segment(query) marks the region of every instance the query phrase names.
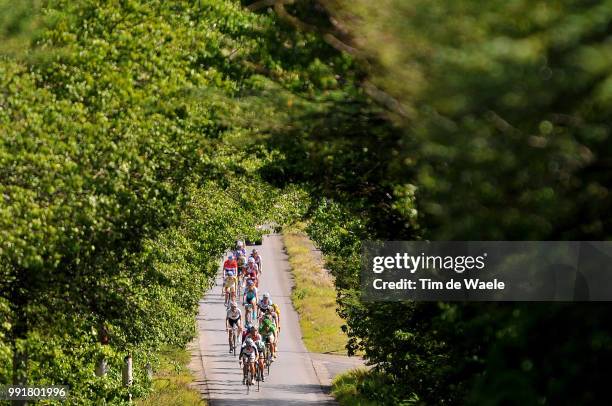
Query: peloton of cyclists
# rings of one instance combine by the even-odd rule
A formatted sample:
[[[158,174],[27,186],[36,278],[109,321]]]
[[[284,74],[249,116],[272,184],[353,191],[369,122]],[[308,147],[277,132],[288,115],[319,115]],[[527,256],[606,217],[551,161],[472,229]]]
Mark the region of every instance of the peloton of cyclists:
[[[277,346],[280,329],[280,310],[277,304],[273,303],[268,292],[264,293],[260,299],[258,295],[258,288],[259,278],[262,272],[262,259],[257,249],[253,249],[248,256],[243,240],[237,240],[236,248],[223,263],[223,291],[227,308],[228,306],[225,325],[231,352],[234,341],[233,334],[239,334],[235,337],[241,343],[239,363],[243,368],[244,377],[249,367],[253,378],[256,373],[255,362],[258,366],[260,371],[264,370],[264,356],[266,343],[270,342],[270,351],[273,359],[277,358]],[[244,329],[242,323],[242,313],[236,302],[237,298],[238,283],[245,287],[242,296],[245,313]],[[263,380],[263,372],[258,377]],[[258,321],[259,327],[255,326]],[[238,277],[242,275],[242,280]]]

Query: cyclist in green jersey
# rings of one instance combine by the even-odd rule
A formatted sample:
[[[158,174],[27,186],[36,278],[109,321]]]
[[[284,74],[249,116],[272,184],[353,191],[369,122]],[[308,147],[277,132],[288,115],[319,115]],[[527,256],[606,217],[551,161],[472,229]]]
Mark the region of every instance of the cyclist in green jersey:
[[[264,316],[259,328],[259,332],[262,337],[264,342],[270,342],[271,346],[270,344],[273,359],[276,358],[276,349],[275,338],[276,326],[269,312],[267,312]]]

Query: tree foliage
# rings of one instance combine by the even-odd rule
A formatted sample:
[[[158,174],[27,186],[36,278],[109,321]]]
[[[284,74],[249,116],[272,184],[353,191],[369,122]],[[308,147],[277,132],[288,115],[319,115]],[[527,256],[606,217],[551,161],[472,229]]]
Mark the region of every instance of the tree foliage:
[[[559,1],[555,2],[395,1],[302,1],[248,2],[255,9],[274,9],[283,28],[320,36],[324,43],[353,59],[336,78],[343,85],[299,95],[299,106],[285,123],[268,127],[270,143],[286,154],[265,168],[268,179],[303,183],[320,201],[312,207],[310,233],[327,255],[329,266],[336,276],[340,314],[346,319],[351,351],[363,350],[367,359],[390,378],[391,388],[367,387],[370,396],[382,403],[472,404],[598,404],[609,398],[602,375],[591,366],[610,357],[612,324],[605,304],[498,304],[422,303],[364,304],[359,298],[359,242],[366,239],[550,239],[610,239],[610,125],[608,116],[612,70],[609,41],[612,16],[609,2]],[[337,66],[330,56],[319,61],[333,71]]]
[[[309,232],[323,250],[336,279],[340,315],[345,318],[350,351],[362,351],[389,387],[363,387],[379,403],[480,404],[597,404],[606,398],[604,374],[594,368],[609,365],[612,352],[611,322],[606,305],[417,303],[365,304],[359,300],[359,242],[370,239],[610,239],[610,109],[612,68],[609,42],[612,13],[609,1],[445,1],[355,0],[165,1],[33,0],[16,6],[0,0],[0,332],[0,381],[71,384],[73,404],[125,402],[127,390],[120,385],[121,359],[130,351],[136,364],[133,394],[145,395],[149,387],[143,367],[163,344],[185,344],[192,336],[197,300],[210,281],[220,256],[236,236],[257,238],[256,225],[269,221],[283,223],[303,214],[310,219]],[[94,377],[94,366],[103,356],[111,366],[107,378]],[[109,345],[100,343],[100,330],[109,332]]]
[[[149,387],[144,366],[154,360],[156,350],[167,344],[184,345],[193,337],[198,300],[216,272],[219,259],[237,237],[258,240],[257,225],[270,221],[282,222],[302,211],[301,194],[296,189],[279,190],[257,183],[257,168],[270,157],[254,146],[233,145],[247,136],[216,117],[227,113],[226,99],[243,86],[241,79],[249,67],[237,68],[226,60],[235,47],[245,54],[258,53],[256,30],[260,29],[259,17],[242,11],[236,3],[208,1],[142,2],[132,1],[108,2],[88,1],[50,1],[44,9],[47,24],[21,57],[0,60],[0,260],[1,313],[0,383],[62,384],[71,386],[70,404],[85,404],[104,399],[112,404],[126,402],[128,389],[121,386],[121,365],[126,354],[131,353],[135,364],[135,383],[129,390],[135,396],[145,395]],[[110,372],[102,379],[93,372],[100,359],[106,359]]]

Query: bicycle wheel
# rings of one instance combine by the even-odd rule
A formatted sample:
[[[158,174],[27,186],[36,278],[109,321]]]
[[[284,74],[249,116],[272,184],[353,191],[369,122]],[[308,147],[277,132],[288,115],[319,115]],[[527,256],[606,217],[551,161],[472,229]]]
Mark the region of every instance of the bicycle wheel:
[[[249,323],[252,321],[251,317],[251,313],[250,309],[248,305],[246,305],[244,306],[245,310],[245,324]]]
[[[269,343],[267,343],[266,348],[266,363],[267,373],[269,376],[270,372],[271,359],[272,357],[271,348]]]
[[[232,348],[233,352],[233,355],[236,356],[236,336],[237,334],[235,329],[233,329],[233,344]]]
[[[266,356],[264,363],[265,362],[266,371],[270,376],[270,348],[268,344],[266,344],[266,352],[265,356]]]
[[[252,377],[252,375],[250,365],[247,368],[247,379],[246,383],[247,387],[247,395],[249,394],[250,390],[251,383]]]

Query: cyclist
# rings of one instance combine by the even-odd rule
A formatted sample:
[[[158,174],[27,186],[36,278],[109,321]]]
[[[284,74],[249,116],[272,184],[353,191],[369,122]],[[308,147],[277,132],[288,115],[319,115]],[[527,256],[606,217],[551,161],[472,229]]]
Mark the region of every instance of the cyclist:
[[[259,254],[257,249],[253,249],[252,252],[251,256],[254,260],[256,265],[257,265],[259,274],[263,273],[262,272],[262,260],[260,254]]]
[[[278,341],[278,330],[279,332],[278,318],[276,313],[274,310],[274,305],[270,305],[264,312],[263,310],[263,317],[267,317],[271,318],[273,322],[276,327],[275,334],[276,341]]]
[[[227,311],[225,323],[226,327],[226,331],[228,334],[228,340],[231,353],[234,342],[233,339],[233,334],[240,334],[242,327],[241,316],[242,318],[241,310],[237,306],[236,302],[232,301],[230,307]],[[238,331],[237,333],[233,330],[237,327]]]
[[[241,343],[244,343],[252,328],[253,330],[254,326],[250,321],[248,322],[246,322],[245,325],[243,332],[242,331]]]
[[[251,258],[248,258],[246,272],[248,278],[254,279],[256,287],[257,285],[258,287],[258,277],[259,273],[257,265],[253,257],[249,257]]]
[[[247,261],[246,256],[241,253],[239,253],[237,257],[237,265],[239,272],[242,272],[244,276],[248,263],[247,265]]]
[[[224,283],[225,303],[226,307],[228,307],[230,302],[234,302],[236,298],[237,285],[238,281],[236,276],[234,276],[234,271],[228,271],[227,276]]]
[[[263,295],[262,299],[257,303],[258,311],[258,319],[261,319],[263,314],[266,310],[272,306],[272,301],[270,297],[270,293],[266,291]]]
[[[254,342],[258,349],[260,355],[258,365],[259,363],[259,370],[262,371],[260,378],[263,383],[264,380],[263,372],[264,370],[264,358],[260,354],[264,354],[265,348],[265,344],[261,336],[254,326],[249,329],[248,335]]]
[[[223,268],[224,272],[223,273],[223,281],[225,281],[225,278],[228,271],[234,271],[235,275],[236,273],[237,275],[238,267],[237,263],[232,254],[228,255],[228,259],[224,261]]]
[[[258,278],[256,269],[253,267],[247,267],[244,274],[243,279],[248,281],[249,280],[253,281],[254,285],[258,288]]]
[[[263,318],[259,328],[259,332],[262,336],[264,343],[270,342],[271,352],[272,357],[276,359],[275,333],[276,327],[270,312],[266,312]]]
[[[280,310],[279,306],[275,303],[273,303],[272,306],[272,311],[274,315],[275,313],[275,320],[277,328],[276,339],[277,343],[278,341],[281,328],[280,323]]]
[[[245,312],[249,312],[248,305],[252,306],[250,312],[251,310],[251,316],[254,311],[254,309],[257,303],[258,297],[258,293],[253,281],[251,280],[247,280],[247,285],[244,292],[243,297],[243,301],[245,308]],[[245,321],[247,316],[245,315]]]
[[[247,262],[247,266],[249,270],[254,270],[258,272],[258,266],[256,263],[255,258],[251,256],[251,257],[248,258]]]
[[[254,378],[255,374],[255,364],[259,359],[259,353],[257,347],[254,342],[251,338],[247,338],[241,348],[239,359],[239,364],[241,367],[244,360],[243,375],[243,384],[246,384],[246,378],[247,366],[251,371],[251,377]],[[253,379],[251,379],[250,384],[253,385]]]
[[[244,246],[244,243],[240,240],[238,240],[236,244],[236,248],[235,253],[236,258],[240,255],[241,255],[246,257],[246,250]]]

